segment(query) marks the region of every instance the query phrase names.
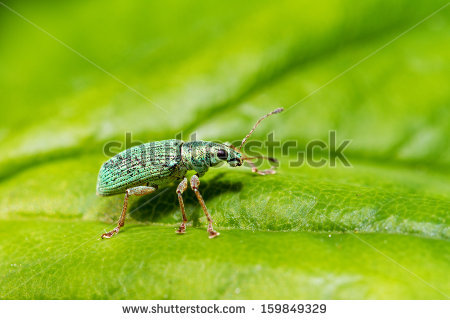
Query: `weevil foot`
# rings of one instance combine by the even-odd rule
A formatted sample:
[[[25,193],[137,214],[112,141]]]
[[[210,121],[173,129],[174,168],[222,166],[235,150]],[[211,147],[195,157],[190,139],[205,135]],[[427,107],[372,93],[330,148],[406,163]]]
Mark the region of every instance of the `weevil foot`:
[[[107,238],[106,239],[112,238],[111,237],[114,235],[119,232],[120,228],[118,227],[117,227],[112,230],[112,231],[102,234],[101,238],[103,239]]]
[[[209,231],[209,239],[212,239],[220,235],[220,233],[213,230],[211,231]]]
[[[256,168],[252,168],[252,172],[255,173],[259,174],[260,175],[267,175],[276,174],[276,170],[273,169],[259,170]]]
[[[178,234],[184,234],[186,231],[186,226],[184,222],[180,225],[180,226],[178,230],[174,231]]]
[[[220,235],[221,234],[213,230],[212,225],[209,225],[208,230],[210,240],[211,239],[212,239]]]

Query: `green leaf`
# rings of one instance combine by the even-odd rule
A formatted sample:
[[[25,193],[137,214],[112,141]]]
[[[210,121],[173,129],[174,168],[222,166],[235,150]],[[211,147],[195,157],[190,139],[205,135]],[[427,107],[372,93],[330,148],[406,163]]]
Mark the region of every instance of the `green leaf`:
[[[37,224],[33,221],[5,221],[0,232],[2,237],[9,236],[10,245],[2,249],[2,254],[15,257],[8,261],[2,260],[1,268],[8,273],[1,283],[4,298],[46,299],[50,297],[57,299],[125,299],[153,298],[158,299],[290,299],[395,298],[443,298],[438,288],[443,289],[441,280],[447,277],[447,258],[440,253],[447,249],[447,241],[400,235],[374,234],[333,234],[301,232],[252,232],[237,230],[221,230],[223,234],[215,241],[208,241],[206,231],[192,228],[184,236],[176,236],[172,227],[131,225],[109,241],[100,241],[98,231],[104,228],[103,224],[90,222],[50,221]],[[376,246],[381,253],[375,253],[367,244]],[[402,267],[392,263],[391,259],[395,259]]]
[[[0,38],[0,79],[2,114],[0,121],[0,298],[7,299],[445,299],[450,295],[449,263],[450,163],[450,90],[450,24],[448,7],[416,24],[443,6],[445,1],[366,1],[362,3],[329,0],[326,4],[284,1],[171,3],[139,1],[134,3],[68,2],[38,6],[31,3],[11,4],[14,9],[61,41],[56,41],[1,5],[0,22],[6,36]],[[221,236],[209,241],[206,231],[206,220],[191,189],[183,193],[190,224],[184,236],[174,234],[181,218],[174,184],[162,188],[155,194],[131,199],[125,227],[110,240],[98,240],[103,231],[113,229],[122,208],[123,196],[100,198],[94,194],[99,166],[108,159],[102,149],[113,140],[124,144],[126,132],[132,132],[132,140],[143,142],[174,138],[181,133],[185,141],[192,132],[201,140],[240,141],[260,116],[281,105],[286,111],[263,122],[251,139],[263,141],[271,131],[277,141],[297,143],[288,152],[274,150],[282,163],[276,175],[262,176],[252,174],[248,167],[211,169],[201,180],[200,189]],[[320,168],[294,164],[310,140],[328,141],[330,131],[336,131],[337,141],[352,140],[344,153],[352,167],[330,166],[327,148],[322,153],[328,164]],[[60,12],[71,12],[70,22]]]

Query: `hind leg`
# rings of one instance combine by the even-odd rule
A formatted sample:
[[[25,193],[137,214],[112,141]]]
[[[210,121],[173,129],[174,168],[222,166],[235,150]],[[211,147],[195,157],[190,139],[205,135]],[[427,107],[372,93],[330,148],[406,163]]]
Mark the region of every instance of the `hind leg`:
[[[101,236],[102,240],[104,238],[110,238],[115,234],[119,232],[120,228],[124,226],[125,219],[128,203],[128,199],[130,195],[142,196],[153,192],[157,190],[157,188],[153,187],[142,186],[138,186],[133,188],[127,189],[125,193],[125,197],[122,212],[117,227],[112,230],[112,231],[105,233]]]

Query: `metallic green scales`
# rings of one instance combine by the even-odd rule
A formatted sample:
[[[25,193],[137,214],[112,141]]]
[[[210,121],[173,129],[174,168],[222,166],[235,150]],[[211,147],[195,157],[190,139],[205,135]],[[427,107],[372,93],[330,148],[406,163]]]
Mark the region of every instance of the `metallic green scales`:
[[[174,181],[178,181],[184,178],[188,170],[193,170],[197,172],[198,176],[202,176],[207,172],[209,168],[220,163],[224,159],[219,159],[216,155],[218,151],[224,148],[224,145],[212,142],[200,141],[184,142],[180,140],[172,139],[148,143],[133,147],[122,152],[113,157],[103,164],[100,170],[97,183],[97,194],[101,196],[106,196],[123,193],[128,189],[139,186],[149,186],[156,187],[167,184]],[[234,166],[233,160],[240,161],[241,154],[232,150],[228,150],[227,156],[230,165]]]
[[[147,143],[133,147],[122,152],[113,157],[104,163],[100,170],[97,183],[97,194],[101,196],[106,196],[123,193],[128,189],[137,186],[147,185],[155,187],[183,178],[187,170],[181,163],[181,148],[183,141],[173,139]]]

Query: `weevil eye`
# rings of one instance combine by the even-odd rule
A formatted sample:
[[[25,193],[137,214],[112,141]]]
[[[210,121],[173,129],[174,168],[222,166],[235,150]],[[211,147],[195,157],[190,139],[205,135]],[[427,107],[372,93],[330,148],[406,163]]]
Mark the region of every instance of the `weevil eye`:
[[[217,156],[218,158],[222,160],[226,160],[228,159],[228,155],[226,150],[220,149],[219,151],[218,149]]]

